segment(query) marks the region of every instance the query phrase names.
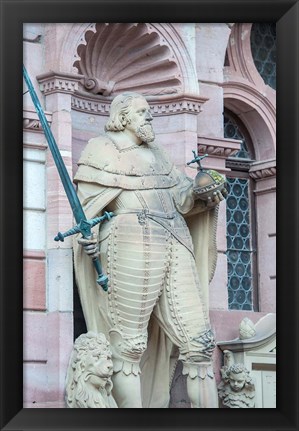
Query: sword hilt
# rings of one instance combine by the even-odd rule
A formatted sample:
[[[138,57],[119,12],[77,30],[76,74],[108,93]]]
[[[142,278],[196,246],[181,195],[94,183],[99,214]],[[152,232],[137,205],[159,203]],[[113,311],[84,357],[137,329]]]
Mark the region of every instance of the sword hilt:
[[[90,230],[91,228],[105,220],[109,220],[114,216],[114,212],[105,212],[103,216],[94,218],[89,220],[81,220],[80,223],[67,231],[63,233],[59,232],[58,233],[55,237],[54,240],[64,242],[64,238],[80,232],[82,233],[83,237],[87,237],[90,236]]]
[[[57,236],[53,239],[56,241],[64,241],[64,238],[77,233],[81,233],[84,239],[89,239],[92,235],[91,228],[105,220],[110,220],[114,216],[114,212],[105,212],[103,216],[98,217],[88,220],[81,220],[79,224],[70,229],[64,233],[58,232]],[[97,280],[97,284],[99,284],[103,289],[106,293],[108,290],[108,277],[103,273],[100,261],[98,257],[94,256],[92,259],[93,264],[98,276]]]

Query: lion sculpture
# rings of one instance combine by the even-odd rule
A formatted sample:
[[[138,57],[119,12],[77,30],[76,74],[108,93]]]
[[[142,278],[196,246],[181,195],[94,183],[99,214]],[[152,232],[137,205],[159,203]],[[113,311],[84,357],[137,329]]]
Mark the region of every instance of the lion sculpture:
[[[111,380],[111,376],[113,372],[113,366],[109,344],[104,335],[100,333],[89,332],[79,336],[76,340],[71,355],[68,368],[66,380],[66,403],[69,408],[118,408],[111,392],[113,385]]]

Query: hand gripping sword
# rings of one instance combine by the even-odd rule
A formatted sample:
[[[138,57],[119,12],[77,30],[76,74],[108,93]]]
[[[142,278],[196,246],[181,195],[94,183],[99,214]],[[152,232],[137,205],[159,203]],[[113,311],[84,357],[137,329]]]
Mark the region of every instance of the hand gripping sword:
[[[77,194],[74,188],[58,148],[54,137],[51,131],[34,88],[24,65],[23,66],[23,75],[33,102],[41,123],[55,163],[72,210],[77,225],[70,229],[64,233],[58,232],[58,233],[54,240],[63,242],[65,237],[81,232],[83,239],[88,239],[92,238],[92,233],[91,228],[105,220],[110,220],[114,214],[111,212],[105,212],[103,216],[88,220],[85,215]],[[100,261],[98,257],[93,257],[92,261],[98,276],[97,283],[102,287],[104,291],[108,291],[108,277],[103,273]]]

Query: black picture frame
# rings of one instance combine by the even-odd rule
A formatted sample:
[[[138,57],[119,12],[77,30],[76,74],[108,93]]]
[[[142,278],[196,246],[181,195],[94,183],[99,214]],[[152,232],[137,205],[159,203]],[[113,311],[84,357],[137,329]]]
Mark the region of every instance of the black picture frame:
[[[227,0],[133,1],[65,0],[59,1],[1,0],[1,139],[0,143],[1,209],[1,247],[1,288],[0,293],[1,315],[1,383],[0,410],[1,430],[130,430],[239,430],[298,430],[298,393],[298,320],[297,315],[298,293],[298,175],[297,171],[299,142],[298,137],[298,66],[299,42],[298,23],[299,9],[298,0]],[[26,22],[104,22],[277,22],[277,136],[278,160],[277,169],[278,191],[277,229],[278,243],[277,266],[278,364],[277,409],[219,409],[215,410],[165,409],[138,410],[133,412],[128,409],[113,410],[57,409],[23,409],[22,392],[23,381],[22,366],[23,339],[22,334],[22,240],[23,236],[22,219],[22,24]]]

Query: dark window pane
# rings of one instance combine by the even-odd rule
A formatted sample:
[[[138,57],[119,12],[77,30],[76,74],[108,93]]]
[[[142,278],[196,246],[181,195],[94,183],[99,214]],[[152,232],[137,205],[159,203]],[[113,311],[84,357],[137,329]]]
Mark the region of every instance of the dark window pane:
[[[241,285],[242,283],[242,288],[247,291],[251,288],[251,281],[249,277],[243,277],[242,281]]]
[[[236,208],[238,203],[236,199],[235,198],[230,196],[231,197],[228,197],[227,201],[227,205],[230,209],[234,209]]]
[[[239,250],[239,251],[243,249],[243,240],[240,238],[238,237],[233,240],[233,245],[235,249]]]
[[[252,299],[251,261],[250,236],[248,190],[249,184],[248,179],[227,178],[230,192],[227,201],[227,250],[228,272],[228,297],[230,309],[252,309]],[[246,294],[250,291],[250,295]]]
[[[229,224],[227,228],[229,233],[229,235],[234,236],[237,234],[237,229],[238,231],[237,225],[233,223],[229,223]]]
[[[242,211],[236,210],[233,215],[233,218],[235,222],[239,224],[243,222],[244,217]]]
[[[239,205],[242,211],[244,211],[248,210],[248,200],[244,198],[241,198],[239,201]]]
[[[240,252],[240,257],[242,262],[245,264],[249,263],[250,261],[250,253],[246,252],[242,252],[241,254]]]
[[[234,121],[225,114],[224,115],[224,134],[225,138],[241,140],[242,142],[240,146],[240,149],[234,157],[251,158],[243,135]]]
[[[233,290],[237,290],[239,287],[240,281],[238,277],[233,276],[232,278],[231,276],[230,283],[231,287]]]
[[[253,23],[251,31],[251,46],[252,56],[256,67],[261,76],[266,84],[276,89],[276,27],[275,23]]]
[[[241,196],[242,192],[242,186],[241,188],[240,184],[235,184],[233,187],[232,193],[236,196],[239,196],[237,197]]]
[[[240,263],[241,264],[236,265],[236,274],[240,277],[242,277],[244,275],[245,271],[245,266]]]
[[[244,238],[248,237],[249,233],[249,226],[245,224],[242,224],[240,227],[240,233],[243,238]]]
[[[236,295],[236,297],[238,304],[243,305],[246,300],[246,295],[244,291],[243,290],[239,290]]]

